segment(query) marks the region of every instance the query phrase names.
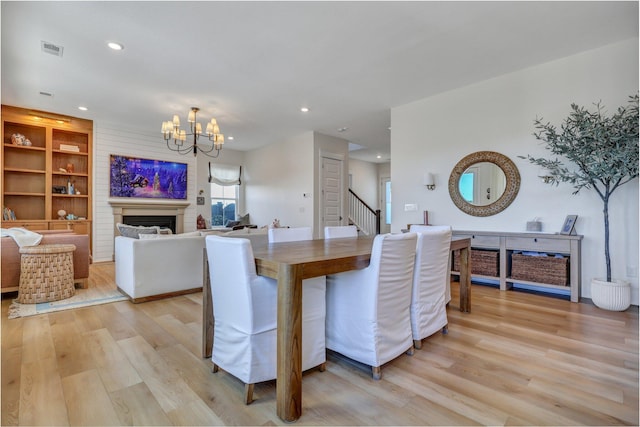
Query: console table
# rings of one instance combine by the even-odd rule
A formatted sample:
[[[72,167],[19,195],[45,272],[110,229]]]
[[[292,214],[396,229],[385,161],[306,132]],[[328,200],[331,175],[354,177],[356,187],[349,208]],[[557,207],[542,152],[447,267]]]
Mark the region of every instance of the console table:
[[[453,237],[458,238],[471,238],[471,248],[495,250],[499,252],[499,267],[497,276],[485,276],[471,275],[476,277],[492,279],[499,281],[500,290],[507,290],[512,288],[514,283],[519,283],[543,288],[565,290],[570,287],[570,298],[572,302],[579,302],[581,290],[581,247],[582,235],[566,235],[546,233],[519,232],[470,231],[466,230],[453,230]],[[511,278],[511,256],[515,251],[530,251],[560,254],[569,258],[569,281],[568,286],[561,286],[540,281],[530,281]]]

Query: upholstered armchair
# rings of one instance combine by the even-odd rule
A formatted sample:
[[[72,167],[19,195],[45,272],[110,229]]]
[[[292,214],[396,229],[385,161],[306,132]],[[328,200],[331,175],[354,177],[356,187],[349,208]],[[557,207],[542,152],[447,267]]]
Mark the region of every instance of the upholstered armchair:
[[[450,226],[426,226],[418,227],[412,226],[411,230],[417,232],[418,236],[413,281],[411,309],[411,319],[414,347],[420,349],[422,345],[422,340],[440,330],[447,334],[446,294],[447,284],[449,280],[449,268],[450,244],[452,231]]]
[[[416,233],[376,235],[373,242],[370,265],[364,269],[327,276],[327,287],[326,344],[328,348],[361,363],[371,366],[374,379],[381,379],[380,366],[406,352],[412,355],[413,349],[410,314],[412,282],[417,239]]]
[[[277,371],[276,358],[277,336],[276,326],[277,320],[277,282],[273,279],[257,275],[254,257],[250,241],[243,238],[231,238],[210,235],[206,237],[206,242],[214,320],[214,335],[212,355],[213,373],[221,368],[245,383],[245,403],[250,404],[253,399],[253,384],[260,382],[275,379]],[[306,288],[303,294],[302,345],[302,371],[318,366],[323,370],[326,356],[324,344],[324,285],[321,292],[315,293]],[[322,312],[310,309],[322,299]]]
[[[324,231],[324,239],[338,238],[357,237],[358,233],[357,227],[353,225],[346,226],[325,226]]]

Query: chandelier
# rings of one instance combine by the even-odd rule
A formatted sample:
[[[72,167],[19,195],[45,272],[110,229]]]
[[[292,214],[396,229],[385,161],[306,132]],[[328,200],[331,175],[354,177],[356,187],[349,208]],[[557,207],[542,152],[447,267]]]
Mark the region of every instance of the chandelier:
[[[211,158],[217,158],[219,155],[224,143],[224,136],[221,132],[214,117],[207,124],[205,133],[209,141],[212,143],[210,147],[202,144],[199,145],[199,140],[202,135],[202,126],[197,120],[198,107],[192,107],[188,115],[188,120],[190,129],[190,133],[187,134],[185,130],[180,129],[180,120],[178,115],[174,115],[172,121],[167,121],[162,123],[162,133],[169,149],[184,155],[192,152],[195,157],[199,152]],[[193,141],[190,145],[184,146],[188,136],[193,136]]]

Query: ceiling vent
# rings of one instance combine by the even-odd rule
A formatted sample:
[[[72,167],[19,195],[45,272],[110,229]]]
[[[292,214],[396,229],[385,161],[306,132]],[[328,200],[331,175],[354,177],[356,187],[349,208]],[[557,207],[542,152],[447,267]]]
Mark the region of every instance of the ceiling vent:
[[[49,42],[43,41],[41,41],[41,47],[42,51],[56,56],[61,57],[63,56],[63,46],[59,46]]]

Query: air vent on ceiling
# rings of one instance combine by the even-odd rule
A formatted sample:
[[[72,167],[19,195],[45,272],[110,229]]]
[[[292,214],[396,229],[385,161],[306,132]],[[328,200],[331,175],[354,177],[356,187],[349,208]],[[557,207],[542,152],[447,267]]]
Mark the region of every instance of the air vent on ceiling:
[[[53,94],[48,92],[40,91],[39,94],[45,96],[49,97],[53,97]]]
[[[42,51],[56,56],[62,57],[63,55],[63,46],[59,46],[49,42],[43,41],[41,41],[41,45]]]

